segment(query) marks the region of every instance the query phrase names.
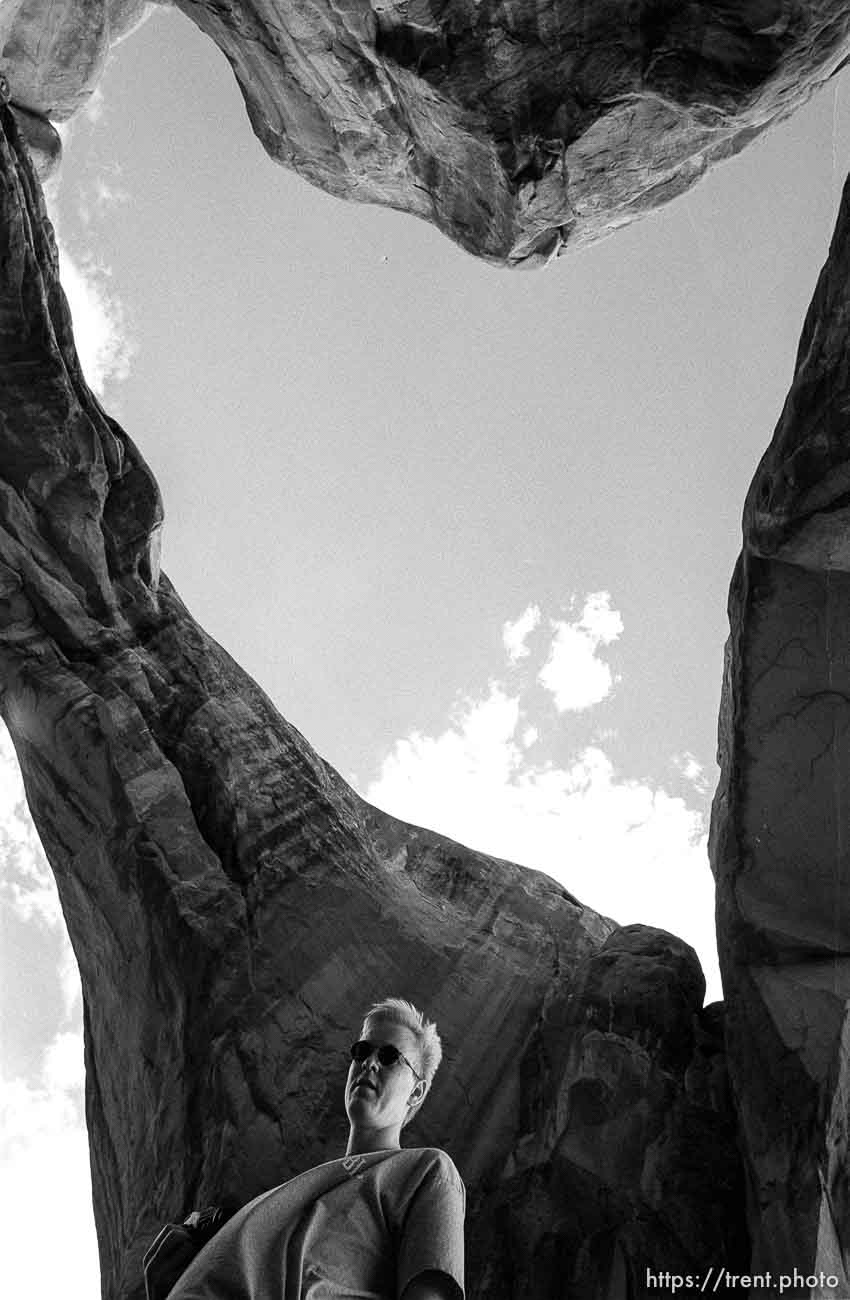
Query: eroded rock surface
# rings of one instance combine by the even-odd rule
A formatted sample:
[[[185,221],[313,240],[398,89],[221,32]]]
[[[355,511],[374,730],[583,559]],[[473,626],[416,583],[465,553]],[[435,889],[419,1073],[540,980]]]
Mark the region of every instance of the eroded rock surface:
[[[521,1062],[520,1131],[498,1181],[474,1188],[469,1234],[471,1294],[493,1300],[511,1300],[515,1297],[650,1297],[664,1288],[660,1273],[703,1278],[719,1259],[738,1274],[746,1271],[749,1249],[743,1202],[743,1187],[726,1071],[722,1003],[701,1008],[705,984],[693,950],[672,935],[640,925],[620,928],[579,963],[566,986],[552,991]],[[724,1285],[715,1294],[733,1295]]]
[[[85,1009],[86,1097],[105,1300],[142,1300],[140,1258],[161,1223],[209,1201],[240,1202],[343,1149],[342,1093],[348,1044],[364,1004],[390,991],[410,995],[439,1020],[448,1057],[409,1143],[444,1144],[455,1158],[469,1185],[469,1300],[623,1300],[643,1294],[647,1266],[700,1272],[717,1259],[743,1263],[741,1181],[716,1008],[701,1011],[704,982],[693,951],[670,935],[640,927],[618,929],[549,879],[389,818],[361,801],[188,613],[159,567],[160,494],[137,448],[92,396],[79,369],[49,226],[30,162],[7,109],[0,111],[0,704],[21,762],[30,806],[53,868],[82,976]]]
[[[0,85],[4,99],[10,97],[18,125],[43,181],[56,170],[61,156],[61,140],[52,123],[65,121],[87,103],[103,70],[110,48],[139,22],[146,9],[145,0],[13,0],[0,0]]]
[[[730,624],[720,729],[721,782],[714,808],[712,854],[718,886],[718,938],[728,1013],[730,1067],[748,1165],[749,1209],[755,1268],[812,1276],[824,1272],[840,1279],[834,1295],[850,1294],[850,1183],[848,1141],[850,1113],[850,860],[848,856],[850,803],[850,411],[850,190],[846,187],[833,244],[805,323],[792,387],[774,437],[750,488],[744,514],[744,547],[730,591]],[[822,1294],[804,1286],[785,1295]]]
[[[270,155],[336,196],[386,205],[426,218],[468,250],[498,263],[534,265],[601,236],[683,192],[714,163],[737,152],[772,122],[795,110],[850,54],[850,11],[844,0],[695,0],[687,4],[573,0],[343,0],[173,0],[217,44],[238,78],[254,130]],[[107,49],[139,16],[141,0],[6,0],[0,11],[0,69],[9,77],[14,104],[51,118],[66,117],[90,95]]]

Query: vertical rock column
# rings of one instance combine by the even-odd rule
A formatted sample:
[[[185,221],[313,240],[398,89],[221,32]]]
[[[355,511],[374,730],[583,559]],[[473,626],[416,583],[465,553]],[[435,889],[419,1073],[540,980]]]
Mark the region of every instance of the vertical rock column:
[[[730,623],[719,730],[721,779],[713,811],[711,858],[717,881],[717,924],[727,1010],[727,1042],[747,1171],[753,1270],[789,1277],[784,1296],[850,1295],[850,1186],[848,1174],[850,939],[850,186],[847,182],[833,242],[804,326],[792,386],[772,442],[757,471],[745,505],[743,550],[730,588]]]

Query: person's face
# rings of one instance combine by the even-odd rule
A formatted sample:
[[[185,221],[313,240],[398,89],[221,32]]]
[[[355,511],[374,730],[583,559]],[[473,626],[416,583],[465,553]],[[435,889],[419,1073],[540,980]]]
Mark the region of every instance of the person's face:
[[[393,1066],[381,1065],[375,1053],[363,1062],[350,1062],[346,1087],[346,1111],[351,1123],[359,1129],[381,1129],[399,1127],[406,1119],[409,1105],[421,1099],[425,1090],[425,1083],[418,1082],[409,1066],[399,1058]],[[422,1075],[422,1063],[416,1037],[408,1028],[381,1018],[370,1019],[365,1022],[359,1037],[368,1040],[377,1047],[386,1044],[394,1045],[409,1061],[418,1074]]]

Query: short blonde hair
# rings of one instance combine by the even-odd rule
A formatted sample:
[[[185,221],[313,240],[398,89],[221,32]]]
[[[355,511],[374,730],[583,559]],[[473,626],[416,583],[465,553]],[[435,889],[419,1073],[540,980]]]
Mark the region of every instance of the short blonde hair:
[[[416,1037],[421,1059],[421,1069],[429,1089],[442,1058],[442,1045],[435,1023],[427,1020],[424,1015],[409,1001],[395,997],[388,997],[374,1004],[369,1010],[364,1018],[364,1022],[369,1019],[379,1017],[408,1028]]]

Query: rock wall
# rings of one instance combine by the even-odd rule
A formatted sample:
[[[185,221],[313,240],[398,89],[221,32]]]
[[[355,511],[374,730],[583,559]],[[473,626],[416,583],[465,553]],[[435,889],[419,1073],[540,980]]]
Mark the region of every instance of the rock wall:
[[[105,1300],[142,1300],[140,1257],[161,1223],[209,1201],[239,1202],[344,1148],[346,1051],[365,1005],[387,991],[410,995],[441,1023],[448,1056],[409,1142],[448,1146],[469,1184],[469,1300],[622,1300],[643,1294],[647,1267],[699,1272],[718,1259],[744,1264],[743,1185],[724,1070],[720,1009],[701,1010],[704,982],[694,952],[675,937],[641,927],[617,928],[546,878],[390,818],[360,800],[192,619],[159,567],[160,498],[153,478],[132,441],[91,395],[81,374],[39,187],[9,110],[0,121],[0,707],[15,742],[32,812],[54,872],[82,978],[85,1010],[86,1105]]]
[[[139,23],[147,8],[145,0],[50,0],[0,0],[0,76],[6,84],[6,94],[11,96],[18,127],[28,145],[41,179],[45,179],[58,165],[61,155],[61,140],[52,123],[65,121],[87,103],[103,70],[110,48]]]
[[[838,1276],[838,1295],[850,1294],[850,1180],[848,1172],[848,1120],[850,1116],[850,869],[848,829],[850,810],[850,452],[850,333],[848,329],[848,284],[850,280],[850,189],[846,186],[832,246],[804,325],[792,387],[770,446],[757,471],[744,509],[744,548],[733,580],[720,731],[721,780],[713,813],[712,858],[718,885],[718,938],[727,1006],[730,1061],[748,1173],[749,1220],[754,1239],[754,1268]],[[784,1294],[810,1295],[807,1287]]]
[[[645,0],[374,0],[173,0],[222,50],[237,77],[254,130],[271,156],[334,195],[388,205],[429,220],[469,251],[498,263],[536,265],[600,237],[684,191],[716,162],[737,152],[771,123],[796,109],[850,54],[850,12],[843,0],[695,0],[687,4]],[[22,122],[37,143],[32,115],[59,120],[76,110],[91,93],[110,43],[124,35],[144,9],[136,0],[7,0],[0,16],[0,69],[11,83],[13,104],[28,113]],[[39,148],[45,169],[54,161],[43,139]]]

